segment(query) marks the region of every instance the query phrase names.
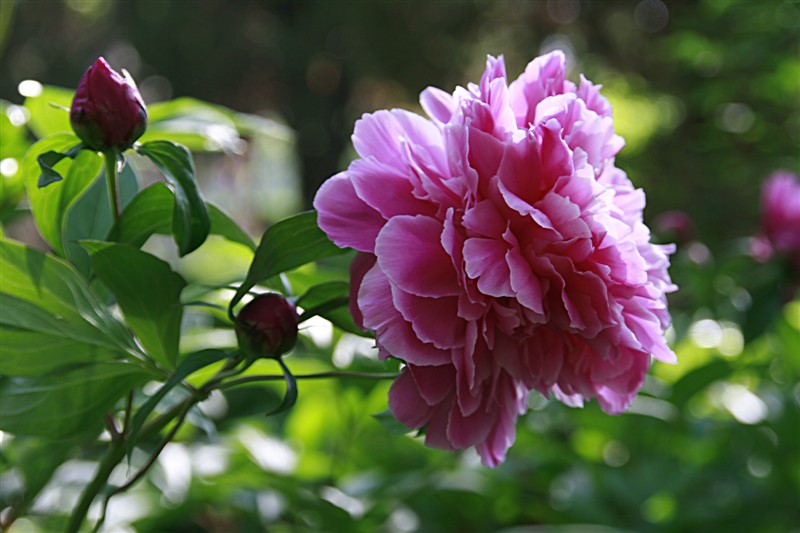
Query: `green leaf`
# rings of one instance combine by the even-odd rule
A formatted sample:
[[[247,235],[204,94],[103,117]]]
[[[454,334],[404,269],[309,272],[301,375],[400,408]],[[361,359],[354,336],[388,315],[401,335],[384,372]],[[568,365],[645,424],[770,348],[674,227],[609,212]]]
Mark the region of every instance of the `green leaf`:
[[[230,311],[253,286],[274,276],[302,265],[322,258],[346,252],[333,244],[317,226],[315,211],[307,211],[285,219],[269,227],[262,237],[245,280],[240,286],[230,304]]]
[[[65,331],[54,330],[49,333],[13,328],[3,325],[0,329],[0,343],[2,347],[2,359],[0,359],[0,374],[15,377],[32,377],[46,374],[62,368],[82,364],[113,361],[125,355],[120,350],[85,342],[71,338],[65,335],[75,332],[69,329]]]
[[[337,280],[320,283],[311,287],[296,301],[296,305],[302,307],[304,311],[300,319],[309,318],[328,308],[333,308],[340,307],[347,304],[349,297],[349,284],[345,281],[340,281]]]
[[[681,408],[694,396],[715,381],[722,379],[730,375],[732,369],[729,363],[722,360],[714,360],[708,364],[691,371],[676,382],[672,388],[672,392],[670,396],[670,400],[676,407]]]
[[[15,436],[13,449],[8,449],[12,465],[22,474],[24,486],[21,498],[15,500],[12,508],[15,516],[25,516],[29,507],[50,479],[56,470],[67,458],[75,447],[59,442],[55,442],[49,439],[43,439],[36,437],[23,437]]]
[[[63,180],[53,183],[42,189],[39,185],[40,171],[39,157],[50,152],[64,153],[75,147],[79,140],[73,134],[63,133],[45,138],[34,144],[29,150],[23,162],[23,177],[35,222],[42,236],[58,254],[64,256],[63,233],[65,220],[73,205],[98,177],[102,166],[102,158],[97,152],[82,150],[72,159],[66,157],[54,164],[53,171],[65,176]]]
[[[407,434],[414,430],[408,428],[395,418],[389,409],[372,415],[370,415],[392,434],[400,436]]]
[[[256,250],[256,246],[254,241],[245,231],[240,228],[238,224],[219,208],[211,204],[207,204],[209,211],[211,222],[211,229],[210,233],[223,237],[229,241],[245,245],[252,250]]]
[[[174,196],[167,186],[161,183],[156,183],[140,192],[122,212],[119,223],[112,231],[110,235],[111,239],[137,248],[142,246],[152,234],[169,234],[171,230],[172,213],[174,208]]]
[[[99,432],[102,426],[104,414],[112,410],[117,400],[127,393],[132,387],[143,382],[149,376],[142,369],[127,363],[114,362],[81,366],[72,370],[31,378],[0,378],[0,429],[14,434],[46,437],[56,439],[71,439]]]
[[[148,107],[149,122],[147,130],[139,142],[144,143],[155,140],[167,140],[182,144],[194,151],[215,151],[238,152],[243,142],[231,117],[235,114],[229,110],[191,98],[179,98],[171,101],[154,103]]]
[[[0,240],[0,296],[2,300],[0,307],[0,324],[56,335],[94,345],[117,349],[132,354],[139,353],[127,329],[106,310],[93,295],[84,279],[67,263],[55,257],[7,240]]]
[[[52,183],[62,180],[63,178],[59,173],[52,168],[54,166],[63,159],[67,157],[65,154],[53,151],[48,151],[38,156],[37,161],[42,172],[38,181],[38,186],[42,188]]]
[[[75,203],[66,218],[64,229],[64,246],[67,259],[89,280],[91,276],[89,256],[85,249],[80,245],[80,241],[89,240],[106,240],[113,225],[113,217],[110,210],[105,179],[98,179],[91,186]],[[120,205],[124,208],[136,197],[138,190],[138,180],[135,172],[129,163],[119,173],[117,178]]]
[[[782,300],[781,285],[777,280],[773,280],[772,283],[765,283],[751,291],[752,304],[747,311],[742,324],[742,332],[746,343],[749,343],[768,331],[775,321],[779,318],[782,305]]]
[[[184,147],[168,141],[151,141],[141,145],[138,149],[139,153],[150,158],[153,162],[164,174],[175,195],[175,202],[172,220],[172,230],[181,256],[186,255],[198,247],[205,241],[210,229],[210,220],[208,210],[202,198],[196,182],[194,166],[190,152]]]
[[[140,407],[133,419],[131,430],[128,439],[128,452],[130,453],[135,445],[140,431],[148,417],[158,404],[164,397],[171,390],[186,377],[198,370],[229,357],[224,351],[209,349],[189,355],[175,371],[168,381],[162,385],[156,393],[150,397],[148,401]]]
[[[371,334],[364,331],[356,325],[348,309],[349,297],[349,283],[345,281],[330,281],[311,286],[295,303],[304,310],[299,318],[300,322],[317,315],[325,318],[344,331],[362,336],[371,337]]]
[[[38,138],[42,138],[56,133],[72,131],[70,123],[69,112],[62,108],[70,108],[73,96],[73,91],[67,89],[51,86],[43,86],[40,94],[34,97],[27,97],[23,105],[29,111],[30,117],[28,124]]]
[[[63,176],[53,169],[57,163],[66,158],[74,159],[84,147],[81,142],[64,153],[53,151],[46,152],[38,156],[37,161],[42,172],[39,178],[38,185],[41,189],[52,183],[62,180]]]
[[[297,403],[298,391],[296,379],[281,358],[276,358],[282,370],[286,386],[286,390],[283,398],[281,402],[277,407],[266,413],[266,416],[272,416],[280,414],[289,410]]]
[[[178,357],[178,346],[183,309],[180,303],[180,295],[187,282],[171,269],[167,263],[151,255],[126,245],[84,241],[83,245],[90,253],[93,270],[114,296],[125,317],[128,324],[137,336],[147,352],[153,359],[166,368],[174,368]]]
[[[140,193],[121,214],[120,223],[111,233],[111,239],[121,243],[125,243],[135,247],[141,247],[152,234],[169,234],[171,230],[171,223],[174,206],[174,195],[164,184],[158,183],[147,188]],[[210,233],[221,236],[233,242],[245,245],[253,251],[256,243],[239,226],[222,211],[211,204],[207,204],[210,217]]]

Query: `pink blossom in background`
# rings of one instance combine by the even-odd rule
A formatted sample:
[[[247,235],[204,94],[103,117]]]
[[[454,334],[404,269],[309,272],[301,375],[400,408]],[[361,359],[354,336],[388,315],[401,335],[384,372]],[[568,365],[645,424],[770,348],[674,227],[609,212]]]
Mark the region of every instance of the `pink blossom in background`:
[[[767,240],[775,251],[795,257],[800,266],[800,178],[792,172],[786,171],[777,171],[770,176],[763,186],[761,200],[762,222],[762,228]]]
[[[516,417],[525,411],[530,390],[575,406],[595,397],[604,411],[615,414],[627,409],[643,383],[652,356],[667,363],[676,361],[662,334],[670,322],[665,294],[675,289],[667,272],[672,246],[651,245],[649,231],[642,221],[645,197],[613,163],[624,142],[614,131],[611,108],[596,86],[582,77],[578,86],[565,79],[565,55],[557,51],[535,59],[518,79],[508,85],[503,58],[489,57],[481,83],[457,88],[452,95],[433,87],[422,92],[420,101],[429,118],[397,109],[366,114],[356,123],[352,141],[360,157],[323,184],[314,200],[320,226],[337,245],[360,251],[351,268],[353,316],[367,329],[374,331],[381,357],[398,357],[406,364],[390,391],[389,406],[394,415],[409,428],[426,428],[426,444],[443,449],[476,448],[486,466],[497,466],[515,439]]]

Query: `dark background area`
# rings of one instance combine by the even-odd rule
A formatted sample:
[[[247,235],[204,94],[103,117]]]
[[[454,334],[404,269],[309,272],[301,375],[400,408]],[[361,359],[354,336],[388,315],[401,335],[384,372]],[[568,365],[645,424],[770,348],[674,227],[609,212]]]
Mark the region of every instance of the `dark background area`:
[[[756,196],[762,179],[776,168],[800,169],[800,9],[797,2],[712,0],[701,2],[620,1],[378,2],[227,2],[74,0],[4,2],[1,98],[18,103],[17,84],[26,78],[73,88],[84,69],[100,54],[133,74],[149,102],[187,95],[242,111],[272,116],[296,130],[305,205],[324,179],[346,166],[352,122],[363,113],[394,106],[415,108],[418,92],[430,84],[450,91],[455,85],[478,79],[486,54],[504,54],[512,80],[541,50],[562,47],[569,54],[572,80],[580,73],[606,86],[618,113],[618,127],[629,142],[618,163],[648,195],[648,216],[676,208],[690,213],[702,238],[712,247],[723,239],[747,234],[757,218]]]

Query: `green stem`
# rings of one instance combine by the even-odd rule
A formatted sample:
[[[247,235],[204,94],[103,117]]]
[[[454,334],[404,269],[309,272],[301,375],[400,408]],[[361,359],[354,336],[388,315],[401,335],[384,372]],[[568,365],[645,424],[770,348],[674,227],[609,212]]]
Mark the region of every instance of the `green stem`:
[[[113,470],[125,456],[125,448],[123,439],[113,439],[110,443],[106,455],[99,465],[94,478],[81,495],[80,500],[71,515],[66,529],[66,533],[77,533],[82,525],[91,504],[95,497],[104,487],[110,475]]]
[[[187,401],[180,404],[181,408],[175,423],[169,432],[162,440],[145,465],[131,478],[122,485],[117,487],[107,494],[103,503],[102,508],[101,515],[94,528],[93,533],[98,531],[104,522],[106,517],[108,505],[111,498],[116,495],[127,490],[139,481],[149,470],[155,463],[161,453],[174,437],[182,425],[189,411],[195,403]]]
[[[104,152],[106,185],[107,185],[109,205],[115,226],[117,226],[120,218],[117,188],[117,177],[116,166],[117,160],[113,150]]]
[[[137,440],[141,441],[163,428],[171,421],[177,418],[177,422],[172,431],[163,439],[158,451],[153,456],[149,464],[136,476],[122,488],[115,490],[109,497],[128,488],[145,474],[163,448],[174,436],[191,407],[205,395],[214,389],[224,389],[251,382],[286,380],[284,375],[252,375],[221,383],[213,379],[199,389],[194,389],[184,401],[175,405],[143,427]],[[78,504],[71,515],[66,529],[66,533],[77,533],[82,525],[91,504],[97,496],[104,488],[113,470],[125,457],[127,432],[123,429],[123,438],[113,439],[93,479],[80,496]],[[295,379],[353,378],[376,379],[395,379],[399,374],[393,373],[347,372],[330,371],[326,372],[296,375]],[[228,366],[235,367],[239,361],[229,361]]]
[[[385,379],[394,379],[398,377],[399,373],[382,373],[360,372],[343,372],[332,371],[316,373],[295,375],[295,379],[314,379],[337,378]],[[215,387],[220,390],[252,382],[267,381],[281,381],[286,378],[282,375],[251,375],[221,383]]]
[[[126,454],[125,438],[111,440],[105,456],[102,460],[94,477],[81,495],[78,503],[71,515],[65,533],[77,533],[84,521],[91,504],[105,486],[113,470],[124,458]],[[163,428],[176,417],[189,410],[200,397],[196,394],[192,394],[182,402],[174,406],[168,411],[153,420],[142,429],[139,435],[139,439],[143,440]]]

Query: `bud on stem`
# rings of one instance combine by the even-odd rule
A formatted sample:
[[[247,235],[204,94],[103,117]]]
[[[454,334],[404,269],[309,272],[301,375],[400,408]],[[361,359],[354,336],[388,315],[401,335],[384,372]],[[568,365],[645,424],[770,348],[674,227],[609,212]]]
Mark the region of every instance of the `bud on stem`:
[[[257,296],[243,308],[236,318],[235,327],[240,347],[248,356],[253,357],[279,358],[283,354],[291,350],[296,342],[298,330],[298,315],[295,307],[285,298],[281,295],[276,293],[267,293]]]
[[[84,74],[77,87],[70,111],[70,121],[74,131],[87,146],[95,150],[104,151],[115,148],[121,151],[131,147],[136,140],[143,134],[147,126],[147,110],[140,94],[134,82],[126,71],[124,76],[113,70],[101,56]]]

